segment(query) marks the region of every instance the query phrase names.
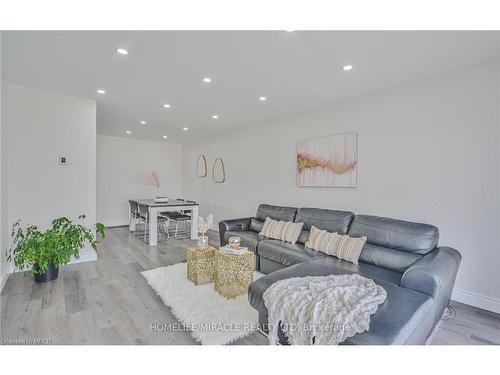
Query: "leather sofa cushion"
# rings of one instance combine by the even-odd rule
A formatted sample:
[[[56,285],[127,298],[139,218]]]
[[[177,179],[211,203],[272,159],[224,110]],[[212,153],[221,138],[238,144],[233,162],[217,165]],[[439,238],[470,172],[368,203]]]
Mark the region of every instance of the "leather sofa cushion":
[[[250,230],[260,233],[263,227],[264,222],[256,219],[252,217],[250,225]]]
[[[412,344],[413,336],[426,336],[427,326],[431,323],[434,300],[426,295],[404,288],[391,284],[380,281],[379,285],[383,287],[387,293],[387,299],[371,317],[369,330],[345,340],[343,344],[350,345],[395,345]],[[420,330],[424,331],[419,333]]]
[[[276,205],[261,204],[258,208],[255,217],[258,220],[264,222],[267,217],[269,217],[274,220],[285,221],[289,222],[294,220],[298,208],[293,207],[275,206]]]
[[[310,235],[310,230],[306,230],[302,229],[301,233],[298,238],[297,243],[305,244],[307,241]]]
[[[341,234],[346,234],[355,215],[352,212],[313,208],[300,208],[297,213],[295,220],[295,222],[303,222],[304,226],[297,242],[304,244],[308,239],[310,234],[310,230],[313,225],[317,228],[331,232],[335,232]]]
[[[367,243],[387,248],[420,254],[425,254],[432,250],[437,246],[439,238],[439,232],[437,227],[430,225],[411,222],[375,216],[361,215],[355,215],[354,219],[349,229],[348,234],[355,237],[367,236]]]
[[[320,257],[326,257],[327,255],[323,253],[310,249],[305,248],[305,246],[301,244],[293,244],[277,240],[270,240],[264,239],[259,244],[257,250],[257,254],[262,257],[281,264],[285,266],[289,266],[304,262]]]
[[[312,276],[323,276],[335,274],[349,274],[356,273],[372,279],[386,290],[387,298],[384,304],[380,305],[378,311],[372,316],[369,331],[354,336],[346,340],[343,344],[405,344],[419,327],[432,309],[433,299],[426,295],[399,286],[401,273],[362,263],[356,265],[331,257],[326,257],[295,265],[272,273],[262,277],[251,284],[249,292],[249,300],[252,306],[258,310],[261,325],[267,323],[267,311],[262,296],[266,289],[273,283],[279,280],[293,277]]]
[[[336,232],[340,234],[346,234],[354,217],[354,213],[346,211],[341,211],[325,209],[311,208],[300,208],[297,212],[295,219],[295,222],[300,222],[304,223],[304,230],[311,230],[311,227],[314,226],[319,229],[325,230],[329,232]]]
[[[257,232],[251,231],[227,231],[224,235],[227,244],[228,239],[233,236],[237,236],[241,238],[241,246],[247,247],[256,254],[257,245],[261,238]]]
[[[362,250],[359,258],[359,262],[363,262],[395,271],[403,273],[407,268],[420,259],[422,255],[414,253],[396,250],[366,243]]]

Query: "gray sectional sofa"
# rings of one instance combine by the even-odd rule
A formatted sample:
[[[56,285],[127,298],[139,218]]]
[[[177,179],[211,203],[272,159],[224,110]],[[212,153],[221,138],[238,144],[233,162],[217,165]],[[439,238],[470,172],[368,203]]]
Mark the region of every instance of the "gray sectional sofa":
[[[436,226],[367,215],[356,215],[351,212],[312,208],[285,207],[263,204],[258,207],[255,217],[226,220],[219,223],[220,244],[225,246],[230,236],[240,236],[243,244],[256,254],[256,269],[267,275],[250,284],[249,301],[259,314],[259,322],[265,332],[267,324],[267,311],[263,299],[263,293],[273,282],[292,277],[356,273],[372,279],[387,291],[387,299],[372,317],[369,331],[354,336],[346,340],[343,344],[424,344],[438,322],[449,302],[461,259],[460,253],[451,247],[438,246],[439,232]],[[367,241],[361,253],[358,266],[353,264],[304,247],[312,225],[318,228],[355,237],[366,236]],[[302,232],[297,243],[293,244],[260,236],[259,233],[266,217],[278,220],[304,223]],[[287,338],[281,337],[284,344]]]

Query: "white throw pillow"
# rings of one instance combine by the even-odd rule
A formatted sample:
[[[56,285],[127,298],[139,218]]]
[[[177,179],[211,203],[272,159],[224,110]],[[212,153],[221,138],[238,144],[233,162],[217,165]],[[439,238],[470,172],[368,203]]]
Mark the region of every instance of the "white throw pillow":
[[[366,243],[367,237],[365,236],[358,238],[351,237],[347,235],[344,235],[336,250],[334,255],[340,259],[345,260],[357,265],[358,264],[358,260],[365,243]]]
[[[260,235],[270,238],[284,241],[289,242],[293,244],[297,241],[300,235],[304,223],[298,223],[279,221],[267,217],[263,225]]]
[[[329,255],[335,255],[335,250],[342,239],[342,236],[335,232],[329,232],[325,230],[321,230],[312,225],[309,237],[305,244],[306,247],[318,251],[323,252]]]
[[[334,256],[340,259],[348,261],[354,264],[358,264],[358,260],[367,238],[364,236],[360,238],[356,238],[345,235],[341,235],[335,232],[332,233],[312,226],[309,237],[305,244],[306,247],[318,251]]]

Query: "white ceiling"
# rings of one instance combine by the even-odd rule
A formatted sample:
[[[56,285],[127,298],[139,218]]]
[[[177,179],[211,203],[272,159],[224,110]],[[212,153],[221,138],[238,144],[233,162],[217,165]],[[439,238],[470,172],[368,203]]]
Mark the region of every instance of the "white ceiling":
[[[352,31],[58,31],[8,31],[3,33],[3,74],[7,81],[98,101],[98,133],[162,141],[162,135],[168,135],[167,141],[188,142],[235,127],[249,125],[325,106],[340,98],[351,96],[500,58],[499,32],[432,31],[424,32],[387,31],[383,32]],[[345,73],[340,67],[351,63],[355,69]],[[120,46],[130,53],[126,56],[115,53]],[[206,75],[213,79],[211,85],[201,82]],[[101,96],[95,92],[102,87],[107,93]],[[163,103],[171,103],[171,110],[163,109]],[[257,100],[262,94],[269,99],[265,102]],[[212,114],[219,114],[218,121],[211,118]],[[141,119],[149,123],[145,126],[140,125]],[[133,133],[127,136],[125,130]]]

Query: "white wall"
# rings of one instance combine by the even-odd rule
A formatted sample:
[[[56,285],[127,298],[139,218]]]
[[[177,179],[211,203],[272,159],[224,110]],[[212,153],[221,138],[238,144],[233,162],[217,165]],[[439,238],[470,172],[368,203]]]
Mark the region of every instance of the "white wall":
[[[499,116],[499,67],[487,65],[475,67],[419,82],[337,102],[327,109],[240,129],[197,143],[184,146],[184,194],[199,201],[201,214],[213,213],[217,220],[253,215],[259,203],[352,210],[356,213],[374,214],[434,224],[440,228],[442,244],[456,247],[464,256],[457,280],[455,298],[500,312],[500,279],[498,275],[500,263],[499,212],[500,207]],[[334,134],[357,130],[359,146],[358,188],[296,188],[296,140]],[[209,177],[200,180],[195,173],[196,158],[201,152],[207,156],[210,170],[215,157],[223,157],[226,165],[226,184],[214,184]]]
[[[93,225],[96,221],[96,102],[7,83],[6,101],[7,151],[7,184],[8,206],[7,223],[9,227],[20,218],[24,224],[34,224],[44,228],[50,225],[51,221],[56,217],[65,216],[75,219],[81,214],[87,214],[86,224]],[[95,253],[88,248],[81,251],[81,261],[96,259]],[[69,159],[69,166],[58,165],[58,155],[66,155]]]
[[[146,141],[127,138],[97,135],[97,220],[108,226],[124,225],[128,223],[128,200],[132,198],[154,198],[155,188],[145,185],[146,175],[154,171],[159,173],[161,177],[161,193],[173,198],[182,197],[182,180],[183,156],[182,145],[163,142]]]

